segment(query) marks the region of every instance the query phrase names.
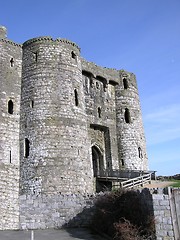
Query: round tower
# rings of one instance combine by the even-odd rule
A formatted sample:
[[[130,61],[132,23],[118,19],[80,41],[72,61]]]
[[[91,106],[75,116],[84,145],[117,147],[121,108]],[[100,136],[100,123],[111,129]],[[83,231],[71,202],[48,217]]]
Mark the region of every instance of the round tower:
[[[120,167],[121,169],[138,170],[147,170],[148,168],[145,137],[142,120],[142,116],[141,111],[137,86],[135,75],[128,72],[122,70],[118,73],[120,73],[120,84],[116,86],[116,107],[117,129],[118,152]]]
[[[69,41],[61,39],[54,40],[49,37],[42,37],[29,40],[23,44],[22,88],[21,101],[21,125],[20,144],[21,166],[21,193],[28,193],[37,194],[41,193],[50,194],[68,194],[79,193],[84,194],[93,192],[93,187],[92,180],[93,176],[90,165],[88,145],[90,146],[87,133],[87,124],[85,110],[85,105],[83,89],[81,64],[79,56],[80,50],[77,45]]]

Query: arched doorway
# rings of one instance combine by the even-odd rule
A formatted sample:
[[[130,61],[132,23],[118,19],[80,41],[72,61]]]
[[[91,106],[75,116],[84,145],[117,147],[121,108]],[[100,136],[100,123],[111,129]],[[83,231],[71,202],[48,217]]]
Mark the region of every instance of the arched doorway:
[[[101,173],[104,168],[103,156],[98,147],[94,146],[92,146],[92,155],[93,169],[94,177],[100,176]]]

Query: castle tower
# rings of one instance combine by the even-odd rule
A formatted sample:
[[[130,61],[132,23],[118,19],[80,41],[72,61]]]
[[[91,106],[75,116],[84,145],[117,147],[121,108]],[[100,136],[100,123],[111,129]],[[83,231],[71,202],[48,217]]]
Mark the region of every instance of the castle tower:
[[[104,186],[107,177],[114,178],[114,174],[118,174],[120,169],[131,170],[147,170],[147,161],[145,139],[136,80],[134,75],[128,72],[100,67],[80,57],[80,49],[75,43],[62,39],[54,40],[50,37],[41,37],[28,40],[22,46],[7,39],[7,28],[0,26],[0,33],[0,135],[0,210],[1,216],[0,229],[29,229],[61,227],[70,222],[80,217],[96,189],[96,183]],[[107,186],[112,186],[108,182]]]
[[[74,194],[79,193],[84,194],[93,192],[93,173],[90,171],[91,167],[91,163],[89,159],[89,150],[87,146],[90,146],[87,133],[87,127],[85,109],[81,64],[79,56],[80,52],[79,48],[73,43],[69,41],[60,39],[53,40],[49,37],[31,39],[23,44],[22,88],[21,103],[21,130],[20,141],[21,173],[21,194],[28,194],[32,195],[45,194]]]
[[[19,203],[19,129],[20,107],[21,78],[21,74],[22,54],[21,45],[15,43],[11,41],[6,38],[6,28],[1,26],[0,29],[0,124],[0,191],[0,210],[1,216],[0,229],[8,228],[15,229],[19,227],[19,211],[18,213],[19,206],[18,201]]]
[[[124,71],[120,71],[120,84],[116,86],[116,113],[117,129],[118,151],[119,161],[122,169],[137,170],[147,170],[148,168],[146,149],[146,145],[144,131],[143,127],[141,110],[140,105],[138,92],[136,80],[135,75]]]

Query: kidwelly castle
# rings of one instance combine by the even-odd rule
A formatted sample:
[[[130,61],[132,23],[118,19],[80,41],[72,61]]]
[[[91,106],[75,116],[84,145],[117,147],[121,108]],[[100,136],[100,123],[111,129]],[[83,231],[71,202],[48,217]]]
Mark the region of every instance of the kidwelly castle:
[[[88,196],[93,195],[96,191],[100,191],[105,187],[109,188],[113,186],[114,176],[118,177],[118,173],[141,171],[147,171],[148,167],[145,139],[137,85],[135,75],[126,71],[104,68],[83,59],[80,54],[80,48],[73,42],[63,39],[53,39],[49,37],[42,37],[30,39],[21,45],[7,39],[6,27],[0,27],[0,106],[1,110],[0,117],[0,229],[15,229],[60,227],[74,217],[79,211],[80,207],[84,206]]]

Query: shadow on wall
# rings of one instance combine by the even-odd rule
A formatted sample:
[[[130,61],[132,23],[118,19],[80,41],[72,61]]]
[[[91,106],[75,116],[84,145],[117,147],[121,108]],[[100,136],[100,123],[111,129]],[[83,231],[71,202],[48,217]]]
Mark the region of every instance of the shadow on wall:
[[[144,189],[140,191],[138,190],[119,190],[115,192],[110,192],[102,193],[97,195],[93,205],[89,208],[85,208],[82,212],[78,214],[63,227],[88,227],[96,231],[107,235],[113,239],[117,240],[120,239],[126,239],[130,240],[139,239],[156,239],[155,234],[155,227],[153,205],[152,195],[148,189]],[[77,230],[77,235],[69,229],[70,230],[66,230],[75,237],[80,237]]]

